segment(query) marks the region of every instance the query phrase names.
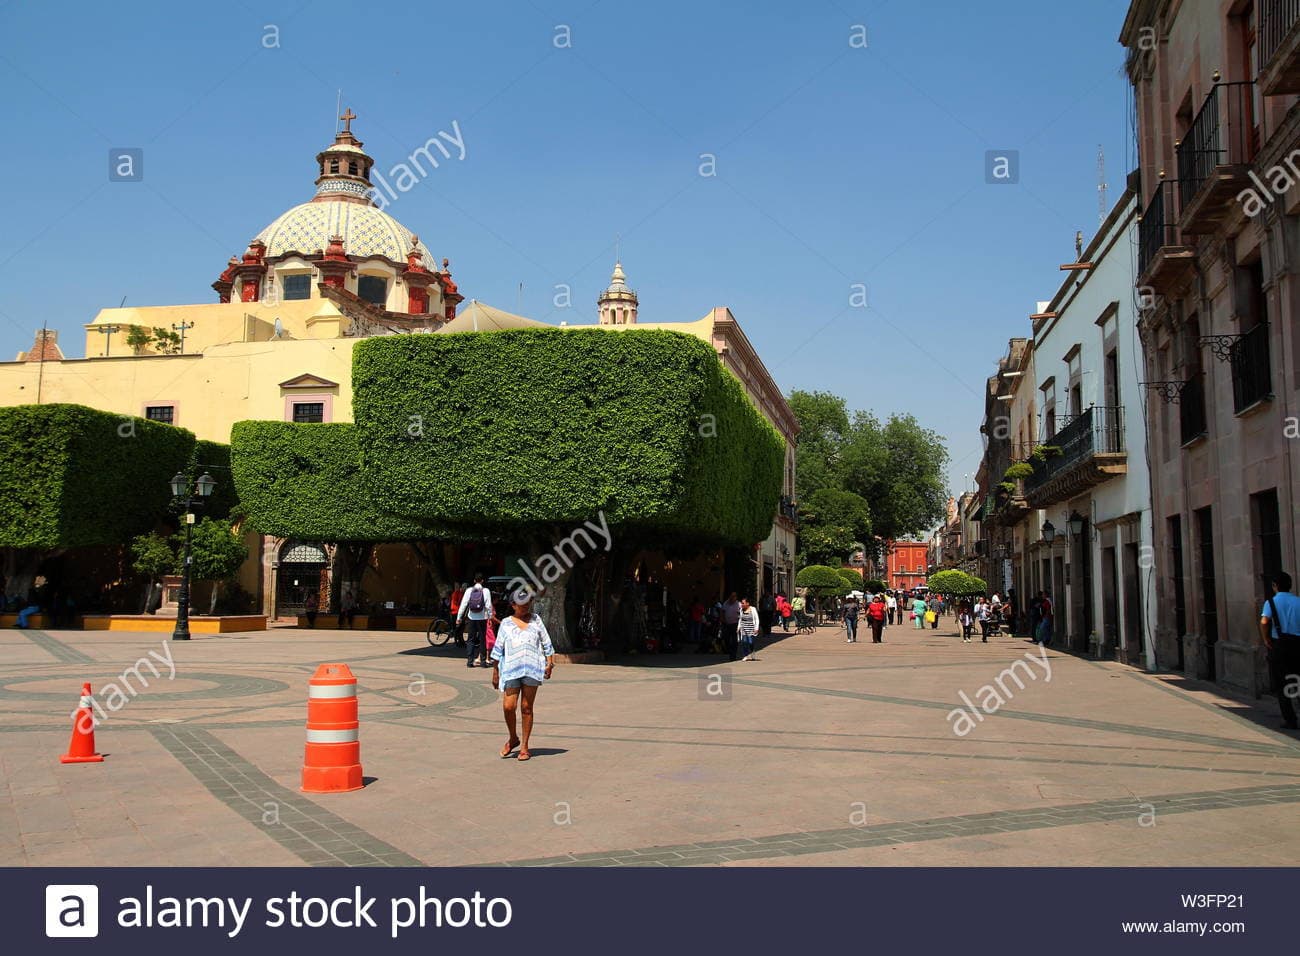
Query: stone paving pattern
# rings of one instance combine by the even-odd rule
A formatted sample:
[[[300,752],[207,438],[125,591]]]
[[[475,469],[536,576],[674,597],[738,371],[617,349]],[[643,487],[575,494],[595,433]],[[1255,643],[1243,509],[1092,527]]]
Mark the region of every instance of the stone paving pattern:
[[[0,630],[0,865],[656,866],[733,865],[1292,865],[1300,855],[1300,740],[1279,730],[1273,702],[1229,700],[1212,686],[1049,651],[1052,680],[1030,682],[964,738],[954,735],[947,714],[1034,646],[1003,636],[967,645],[943,625],[938,631],[887,627],[885,643],[846,645],[838,628],[777,638],[750,663],[672,654],[597,665],[561,665],[539,695],[532,761],[502,760],[496,754],[506,734],[486,670],[467,669],[452,648],[429,649],[418,634],[283,630],[169,642],[161,634]],[[325,661],[345,661],[359,677],[365,790],[332,796],[299,793],[308,677]],[[176,678],[133,678],[128,703],[97,729],[104,764],[61,766],[82,681],[102,691],[151,650],[175,658]],[[701,674],[729,680],[729,700],[705,696]]]

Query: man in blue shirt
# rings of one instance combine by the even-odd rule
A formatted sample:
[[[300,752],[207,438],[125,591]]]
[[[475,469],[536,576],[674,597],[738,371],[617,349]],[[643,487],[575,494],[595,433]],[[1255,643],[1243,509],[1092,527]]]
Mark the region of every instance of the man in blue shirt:
[[[1291,593],[1292,579],[1287,572],[1279,572],[1271,582],[1273,593],[1263,606],[1259,623],[1261,638],[1268,650],[1270,671],[1277,691],[1284,729],[1297,730],[1297,716],[1293,700],[1300,692],[1300,598]]]

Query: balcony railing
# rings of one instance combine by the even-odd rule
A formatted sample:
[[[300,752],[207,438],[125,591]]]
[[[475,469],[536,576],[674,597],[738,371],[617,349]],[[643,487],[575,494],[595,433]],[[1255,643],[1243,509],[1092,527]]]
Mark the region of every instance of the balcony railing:
[[[1261,66],[1266,66],[1278,51],[1287,35],[1300,19],[1300,0],[1262,0],[1259,9],[1259,32],[1258,61]]]
[[[1216,171],[1221,167],[1243,165],[1249,162],[1256,150],[1253,101],[1254,81],[1216,82],[1177,148],[1180,210],[1186,214],[1200,193],[1215,177]]]
[[[1270,364],[1269,335],[1269,323],[1261,322],[1248,332],[1242,335],[1233,343],[1229,357],[1233,381],[1234,409],[1238,412],[1272,395]]]
[[[1188,379],[1178,395],[1181,444],[1185,445],[1199,437],[1207,434],[1208,427],[1205,402],[1205,394],[1202,374],[1197,373]]]
[[[1139,245],[1138,276],[1146,273],[1160,248],[1177,246],[1177,207],[1173,181],[1160,181],[1141,219],[1139,225]]]
[[[1043,492],[1053,480],[1073,474],[1077,478],[1078,490],[1105,480],[1111,473],[1093,467],[1100,456],[1123,456],[1126,450],[1124,437],[1123,408],[1119,406],[1093,406],[1068,421],[1047,443],[1061,451],[1034,463],[1034,474],[1025,480],[1025,491],[1031,505],[1039,507],[1046,503]]]

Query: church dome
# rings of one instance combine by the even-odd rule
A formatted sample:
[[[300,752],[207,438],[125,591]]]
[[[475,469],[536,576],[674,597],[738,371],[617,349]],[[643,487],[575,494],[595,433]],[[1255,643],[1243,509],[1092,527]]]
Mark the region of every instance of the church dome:
[[[432,271],[436,271],[436,265],[427,248],[417,240],[414,234],[389,215],[374,206],[339,200],[333,201],[316,199],[293,207],[277,218],[255,237],[266,246],[266,256],[272,259],[294,252],[310,256],[326,248],[333,236],[342,236],[345,254],[358,257],[381,256],[396,263],[405,263],[413,243],[421,254],[421,264]]]

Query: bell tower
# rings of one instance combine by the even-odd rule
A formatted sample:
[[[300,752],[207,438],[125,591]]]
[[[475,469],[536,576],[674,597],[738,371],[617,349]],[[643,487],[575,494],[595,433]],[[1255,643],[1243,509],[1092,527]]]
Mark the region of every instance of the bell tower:
[[[610,284],[598,299],[599,325],[618,325],[637,324],[638,298],[636,293],[627,286],[621,262],[616,261]]]

